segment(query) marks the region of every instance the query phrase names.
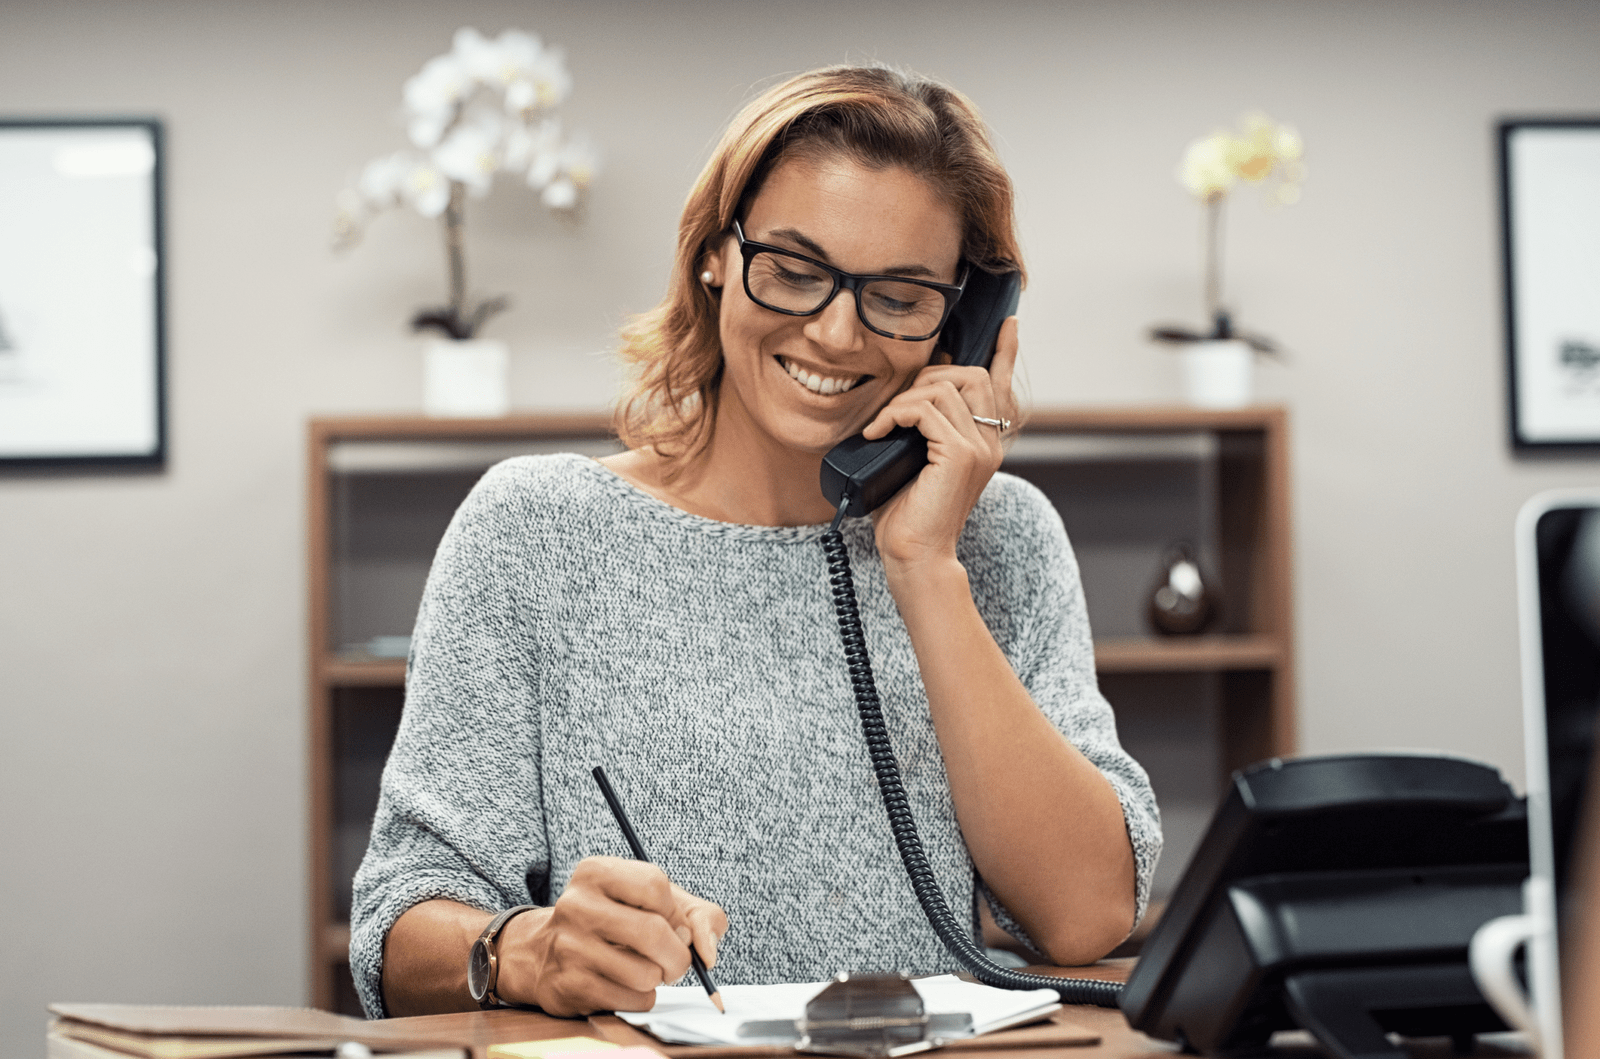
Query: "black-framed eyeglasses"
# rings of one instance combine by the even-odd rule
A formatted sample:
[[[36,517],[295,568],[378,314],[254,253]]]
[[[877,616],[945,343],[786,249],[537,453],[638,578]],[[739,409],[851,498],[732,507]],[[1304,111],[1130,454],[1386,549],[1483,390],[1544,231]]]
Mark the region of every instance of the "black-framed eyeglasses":
[[[823,311],[842,289],[852,291],[861,323],[876,334],[905,341],[921,341],[937,336],[962,294],[969,271],[964,271],[959,284],[947,284],[905,277],[852,274],[792,251],[747,239],[738,220],[732,224],[743,258],[743,286],[751,300],[769,310],[792,316],[809,316]]]

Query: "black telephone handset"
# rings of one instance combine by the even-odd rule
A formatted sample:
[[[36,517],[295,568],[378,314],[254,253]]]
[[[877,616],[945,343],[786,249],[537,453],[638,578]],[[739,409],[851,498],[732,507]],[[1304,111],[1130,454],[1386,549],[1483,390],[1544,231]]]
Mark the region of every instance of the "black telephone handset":
[[[859,434],[840,443],[827,454],[821,468],[821,489],[836,511],[848,495],[848,516],[868,515],[912,479],[928,461],[926,439],[913,427],[895,427],[887,436],[871,442]],[[1021,292],[1021,273],[1014,271],[999,275],[972,268],[962,295],[941,333],[944,347],[951,355],[953,364],[987,367],[992,359],[1000,327],[1016,310]]]

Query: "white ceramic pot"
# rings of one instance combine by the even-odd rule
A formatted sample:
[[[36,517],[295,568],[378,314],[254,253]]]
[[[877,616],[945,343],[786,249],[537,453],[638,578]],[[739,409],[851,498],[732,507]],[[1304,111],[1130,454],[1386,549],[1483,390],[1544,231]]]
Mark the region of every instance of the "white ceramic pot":
[[[504,341],[488,339],[455,340],[430,339],[424,349],[423,406],[426,415],[438,417],[496,417],[505,415],[509,411],[508,350]]]
[[[1194,406],[1205,408],[1238,408],[1252,403],[1254,352],[1248,343],[1238,339],[1198,341],[1184,346],[1180,352],[1186,399]]]

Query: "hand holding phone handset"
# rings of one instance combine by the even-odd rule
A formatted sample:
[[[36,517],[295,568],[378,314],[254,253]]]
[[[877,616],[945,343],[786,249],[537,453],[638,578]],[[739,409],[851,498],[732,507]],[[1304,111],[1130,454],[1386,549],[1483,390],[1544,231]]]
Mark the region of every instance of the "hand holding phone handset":
[[[926,439],[913,427],[897,427],[883,438],[871,442],[858,435],[838,445],[825,457],[821,474],[823,491],[838,512],[821,542],[828,559],[830,584],[861,724],[895,842],[919,902],[936,933],[959,963],[979,981],[1007,989],[1054,989],[1064,1002],[1115,1007],[1121,986],[1105,981],[1052,977],[1002,968],[990,961],[973,939],[971,924],[955,917],[939,888],[918,835],[879,703],[860,621],[847,550],[839,526],[846,515],[868,515],[914,478],[928,461]],[[1021,284],[1018,272],[997,275],[973,269],[961,299],[943,331],[944,345],[958,366],[989,366],[1002,325],[1018,306]]]
[[[927,441],[915,427],[896,427],[885,437],[870,441],[860,434],[843,441],[825,456],[821,471],[821,490],[835,509],[848,497],[848,516],[864,516],[880,506],[911,480],[927,463]],[[1001,325],[1017,310],[1021,288],[1020,274],[1014,271],[999,275],[972,268],[960,299],[940,334],[955,365],[988,367],[993,357]]]

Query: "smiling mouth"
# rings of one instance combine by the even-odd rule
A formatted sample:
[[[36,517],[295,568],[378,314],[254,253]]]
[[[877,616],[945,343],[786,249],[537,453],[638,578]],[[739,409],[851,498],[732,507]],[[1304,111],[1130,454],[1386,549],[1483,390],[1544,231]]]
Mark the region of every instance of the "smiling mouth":
[[[842,393],[852,389],[872,376],[862,375],[851,377],[837,377],[821,376],[810,372],[784,357],[779,356],[775,358],[783,369],[797,382],[813,392],[822,395],[832,395]]]

